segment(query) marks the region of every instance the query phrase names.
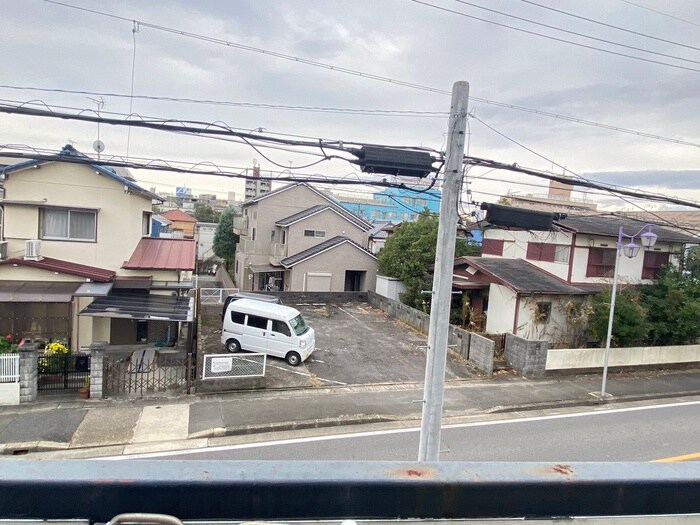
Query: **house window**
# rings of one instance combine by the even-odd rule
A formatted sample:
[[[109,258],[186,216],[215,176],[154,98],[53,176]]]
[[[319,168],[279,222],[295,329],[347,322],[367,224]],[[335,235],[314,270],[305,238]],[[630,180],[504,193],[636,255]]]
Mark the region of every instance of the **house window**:
[[[540,243],[528,242],[526,258],[530,260],[554,262],[555,258],[555,251],[556,245],[547,243]]]
[[[325,231],[317,230],[304,230],[304,236],[307,237],[313,237],[322,238],[326,235]]]
[[[272,230],[270,234],[270,241],[273,242],[275,241],[275,230]]]
[[[142,236],[148,236],[151,234],[152,214],[151,212],[143,212],[142,219]]]
[[[588,277],[611,277],[614,271],[616,249],[604,248],[589,248],[586,275]]]
[[[256,228],[252,228],[252,233],[251,240],[253,240],[254,242],[256,235]]]
[[[287,234],[286,230],[283,230],[282,233],[282,237],[281,244],[286,244],[286,234]]]
[[[556,245],[555,252],[555,259],[554,257],[555,262],[568,263],[570,256],[570,246],[564,245]]]
[[[488,239],[483,239],[482,246],[482,254],[502,256],[503,252],[504,240]]]
[[[669,263],[670,254],[661,252],[645,251],[644,253],[644,257],[642,273],[642,279],[655,279],[659,277],[662,267]]]
[[[96,211],[91,211],[68,209],[51,209],[45,208],[40,210],[41,218],[41,238],[46,239],[65,240],[88,241],[96,241]]]
[[[539,323],[545,324],[549,322],[551,314],[551,302],[537,302],[535,308],[534,322]]]

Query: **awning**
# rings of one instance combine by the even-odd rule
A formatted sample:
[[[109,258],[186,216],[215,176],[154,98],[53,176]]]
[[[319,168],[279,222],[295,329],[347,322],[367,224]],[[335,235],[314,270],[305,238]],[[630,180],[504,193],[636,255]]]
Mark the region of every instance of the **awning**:
[[[88,283],[82,283],[73,294],[76,297],[92,297],[105,296],[109,294],[113,286],[113,283],[97,283],[92,282]]]
[[[193,321],[194,299],[189,297],[177,297],[169,295],[130,295],[115,294],[96,298],[93,302],[81,311],[78,315],[114,318],[124,318],[140,320],[155,320],[189,322]]]
[[[0,302],[47,303],[61,303],[70,302],[74,293],[81,283],[73,282],[11,281],[0,282]]]
[[[278,272],[283,272],[285,269],[282,267],[276,267],[268,264],[266,265],[250,265],[249,267],[252,273],[257,273]]]

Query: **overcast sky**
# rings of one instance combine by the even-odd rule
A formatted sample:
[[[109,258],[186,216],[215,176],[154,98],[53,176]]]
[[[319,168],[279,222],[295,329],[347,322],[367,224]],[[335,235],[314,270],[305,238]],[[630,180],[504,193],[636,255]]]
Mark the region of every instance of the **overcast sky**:
[[[563,166],[577,174],[599,181],[700,201],[700,30],[700,4],[695,0],[535,0],[538,5],[521,0],[371,0],[238,0],[89,2],[85,0],[67,0],[67,4],[102,12],[97,14],[40,0],[0,0],[0,99],[17,103],[40,101],[48,105],[96,110],[98,95],[60,93],[49,89],[103,93],[104,111],[150,117],[224,122],[233,128],[326,139],[443,149],[450,99],[448,93],[456,80],[470,82],[470,155],[561,174]],[[265,172],[312,162],[315,158],[278,150],[261,150],[269,159],[245,145],[145,130],[101,125],[99,133],[109,155],[129,156],[197,163],[210,162],[233,169],[250,168],[256,160]],[[19,144],[56,150],[71,140],[77,149],[90,154],[98,132],[96,124],[0,114],[0,146]],[[546,193],[546,181],[507,172],[472,169],[469,174],[473,200],[492,202],[505,192]],[[194,191],[241,192],[242,184],[231,179],[140,171],[133,173],[146,188],[157,184],[159,191],[187,185]],[[297,173],[356,178],[357,168],[345,161],[330,161]],[[436,89],[432,92],[302,63],[300,59]],[[236,103],[219,105],[110,96],[131,94],[133,73],[133,95]],[[367,114],[290,110],[282,107],[370,110]],[[511,105],[565,117],[559,119],[499,105]],[[605,200],[606,205],[634,209],[630,202]],[[379,111],[408,111],[408,116],[387,116]],[[169,31],[176,30],[218,41],[189,37]],[[553,27],[599,39],[595,40],[553,29]],[[530,33],[576,42],[577,46]],[[608,127],[627,129],[635,133],[615,132]],[[592,124],[569,121],[569,116]]]

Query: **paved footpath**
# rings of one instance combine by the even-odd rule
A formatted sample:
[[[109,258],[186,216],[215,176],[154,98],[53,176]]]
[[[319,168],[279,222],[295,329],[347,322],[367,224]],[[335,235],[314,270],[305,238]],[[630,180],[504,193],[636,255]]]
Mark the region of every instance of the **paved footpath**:
[[[402,384],[353,387],[245,392],[216,395],[197,395],[158,399],[79,401],[71,399],[45,398],[34,404],[15,406],[0,406],[0,454],[8,455],[42,451],[111,447],[116,454],[145,450],[160,443],[202,440],[223,436],[389,421],[413,421],[421,419],[422,384]],[[600,401],[590,394],[600,390],[600,376],[587,376],[537,380],[514,378],[447,383],[444,401],[444,416],[452,417],[567,406],[597,405]],[[614,396],[612,402],[700,395],[700,369],[686,371],[610,374],[607,391]]]

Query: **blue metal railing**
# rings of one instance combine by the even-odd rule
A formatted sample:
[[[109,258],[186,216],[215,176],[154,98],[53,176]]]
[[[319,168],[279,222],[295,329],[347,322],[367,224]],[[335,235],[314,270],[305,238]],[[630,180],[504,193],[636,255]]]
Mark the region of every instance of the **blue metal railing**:
[[[382,462],[172,461],[135,460],[127,461],[19,461],[3,461],[0,470],[0,519],[85,519],[104,522],[123,512],[141,512],[170,514],[184,520],[237,520],[398,519],[459,519],[474,518],[604,516],[689,514],[700,514],[700,463],[692,462],[669,464],[630,463],[475,463],[453,462],[429,463]]]

